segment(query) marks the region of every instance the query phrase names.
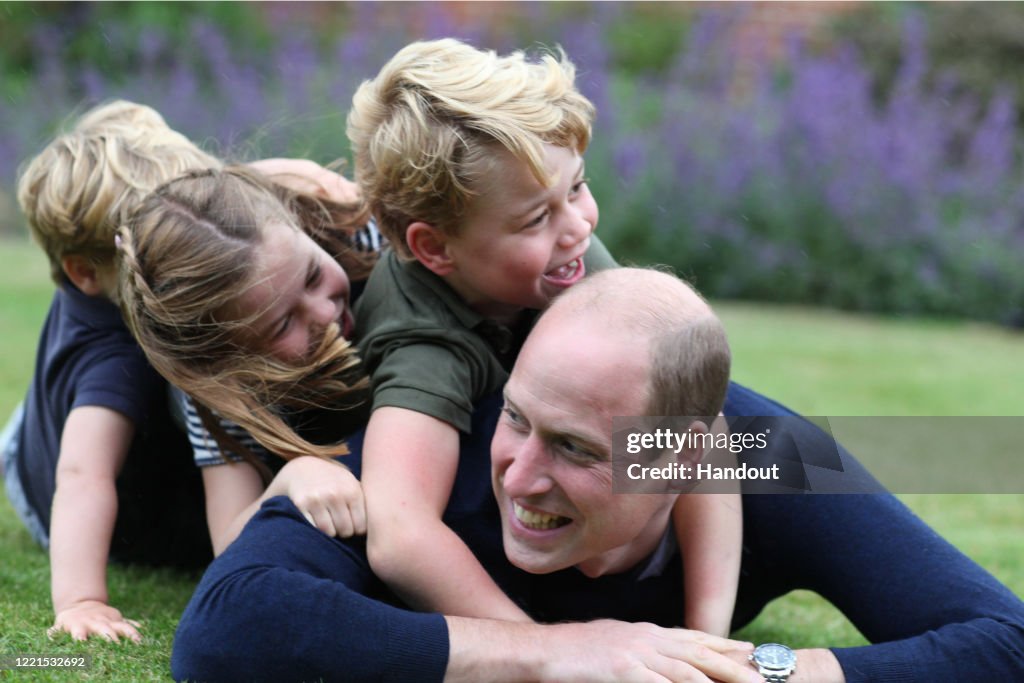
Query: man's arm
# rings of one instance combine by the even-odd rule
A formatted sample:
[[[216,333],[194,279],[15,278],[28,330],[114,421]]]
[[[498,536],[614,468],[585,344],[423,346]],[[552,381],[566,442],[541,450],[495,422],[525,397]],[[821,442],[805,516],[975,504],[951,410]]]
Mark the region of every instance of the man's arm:
[[[845,683],[846,679],[841,667],[832,651],[825,649],[802,649],[796,651],[797,659],[797,668],[787,683]]]
[[[667,680],[653,673],[661,670],[680,680],[708,680],[695,674],[694,667],[723,682],[763,682],[743,659],[752,646],[698,633],[643,624],[602,621],[583,624],[536,625],[415,613],[367,597],[381,590],[356,542],[327,538],[308,524],[290,501],[279,497],[268,501],[232,545],[210,565],[181,619],[174,643],[171,668],[175,679],[232,681],[271,680],[380,681],[432,683],[443,681],[590,681]]]
[[[85,406],[72,409],[64,425],[56,475],[56,486],[52,507],[50,537],[51,593],[56,617],[50,632],[66,631],[77,641],[96,635],[115,641],[123,636],[137,642],[141,639],[135,622],[125,619],[118,610],[107,604],[106,568],[118,507],[115,481],[129,449],[134,432],[134,423],[121,413],[100,406]]]
[[[529,622],[525,613],[508,598],[486,572],[466,545],[441,519],[449,499],[459,458],[459,433],[454,427],[433,417],[407,409],[386,406],[374,410],[367,429],[363,451],[363,483],[367,493],[368,529],[368,553],[374,572],[413,608],[452,614]]]
[[[923,523],[890,494],[861,495],[757,495],[744,497],[745,521],[750,559],[744,570],[753,577],[746,596],[741,582],[739,603],[744,610],[751,591],[768,592],[751,605],[798,587],[815,591],[831,602],[874,644],[830,650],[849,683],[921,682],[940,680],[1016,680],[1024,669],[1024,602]],[[859,466],[851,460],[843,462],[846,468]],[[798,652],[797,673],[803,665]]]
[[[254,467],[244,462],[203,467],[203,477],[206,494],[208,520],[215,556],[223,552],[265,501],[276,496],[287,495],[299,509],[308,522],[329,536],[347,537],[366,534],[366,515],[361,485],[348,468],[338,462],[313,456],[303,456],[289,460],[264,490],[262,481]]]

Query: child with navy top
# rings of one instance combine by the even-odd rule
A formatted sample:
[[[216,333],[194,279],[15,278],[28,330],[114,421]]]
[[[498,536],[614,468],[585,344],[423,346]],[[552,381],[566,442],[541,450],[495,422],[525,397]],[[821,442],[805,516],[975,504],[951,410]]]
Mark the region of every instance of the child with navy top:
[[[191,466],[188,442],[169,412],[167,383],[151,368],[122,320],[116,301],[115,231],[132,208],[159,183],[188,169],[219,163],[172,129],[150,108],[118,100],[91,110],[69,131],[57,137],[21,171],[17,196],[34,238],[47,254],[57,288],[42,331],[31,385],[3,450],[7,496],[35,540],[49,550],[54,621],[51,632],[65,631],[78,640],[94,635],[140,641],[138,625],[109,604],[106,582],[107,558],[168,565],[199,566],[211,558],[203,514],[200,478]]]

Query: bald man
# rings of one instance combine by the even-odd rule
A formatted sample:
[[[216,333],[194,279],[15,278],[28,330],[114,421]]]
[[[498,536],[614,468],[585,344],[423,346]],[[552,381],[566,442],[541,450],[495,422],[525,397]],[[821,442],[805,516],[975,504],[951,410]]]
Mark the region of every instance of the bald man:
[[[584,681],[769,681],[773,683],[966,680],[1019,680],[1024,672],[1024,602],[928,528],[890,495],[744,495],[744,557],[734,627],[748,623],[767,602],[796,588],[814,590],[833,602],[875,646],[791,651],[783,646],[761,650],[761,659],[750,662],[751,645],[672,627],[682,623],[681,566],[668,515],[676,494],[612,494],[611,416],[702,414],[705,409],[671,408],[720,383],[724,334],[705,303],[687,286],[667,274],[620,268],[589,277],[555,301],[526,340],[501,400],[482,403],[474,416],[472,433],[463,438],[459,469],[445,516],[503,589],[538,621],[579,623],[524,624],[416,613],[403,608],[370,573],[361,541],[329,539],[306,522],[287,498],[269,500],[232,546],[210,566],[181,620],[171,661],[174,677],[193,680]],[[727,384],[724,415],[786,417],[815,428],[779,404],[737,384]],[[843,472],[871,480],[848,453],[840,450]],[[358,459],[345,459],[357,471]],[[358,436],[349,445],[358,453]]]

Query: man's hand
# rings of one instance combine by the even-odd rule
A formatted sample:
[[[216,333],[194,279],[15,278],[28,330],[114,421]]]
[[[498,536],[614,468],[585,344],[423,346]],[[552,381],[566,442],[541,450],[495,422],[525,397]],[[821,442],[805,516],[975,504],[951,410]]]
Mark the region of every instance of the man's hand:
[[[289,461],[276,477],[268,492],[287,495],[309,522],[327,535],[345,538],[366,533],[366,512],[362,486],[350,470],[335,461],[322,459],[314,456],[303,456]]]
[[[528,625],[448,617],[451,641],[451,655],[445,681],[450,682],[480,680],[481,676],[498,681],[530,680],[559,682],[616,683],[677,682],[764,683],[745,659],[753,649],[753,644],[709,635],[698,631],[664,628],[647,623],[628,623],[609,620],[557,625]]]
[[[52,638],[57,633],[68,632],[74,640],[84,641],[94,634],[110,641],[117,642],[123,637],[136,643],[141,643],[141,636],[138,631],[140,624],[133,620],[125,619],[117,609],[98,600],[85,600],[74,604],[58,612],[53,625],[47,631],[47,635]]]
[[[763,679],[745,663],[737,663],[753,651],[753,644],[710,635],[699,631],[663,628],[646,622],[635,624],[606,620],[582,624],[565,624],[551,627],[562,631],[557,638],[563,655],[548,661],[542,680],[561,681],[602,681],[612,682],[675,681],[720,681],[724,683],[763,683]]]

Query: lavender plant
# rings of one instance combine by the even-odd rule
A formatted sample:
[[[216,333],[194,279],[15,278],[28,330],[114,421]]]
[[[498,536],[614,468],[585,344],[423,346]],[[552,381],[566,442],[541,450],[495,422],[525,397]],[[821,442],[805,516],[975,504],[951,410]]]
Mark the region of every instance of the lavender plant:
[[[72,61],[57,26],[43,21],[32,28],[33,70],[30,85],[0,98],[0,192],[11,192],[17,163],[34,153],[67,115],[104,98],[124,97],[153,105],[176,127],[220,155],[238,158],[288,154],[329,162],[347,154],[343,120],[356,86],[403,44],[417,38],[454,36],[501,50],[540,43],[563,45],[579,67],[579,84],[600,109],[587,170],[602,210],[601,235],[620,258],[642,263],[667,263],[688,276],[709,296],[790,301],[887,312],[956,315],[1024,324],[1024,273],[1018,264],[1024,251],[1024,188],[1015,105],[1006,93],[985,101],[969,100],[953,75],[926,80],[925,26],[911,16],[904,28],[901,64],[887,99],[879,105],[865,61],[853,47],[837,44],[817,53],[792,40],[785,61],[737,59],[729,30],[743,6],[701,7],[691,23],[666,14],[678,26],[680,50],[644,70],[622,55],[643,38],[623,30],[634,10],[627,3],[561,4],[524,3],[505,10],[507,22],[484,22],[451,15],[446,7],[423,3],[353,3],[339,21],[297,21],[287,4],[265,6],[269,40],[239,40],[200,13],[173,30],[157,23],[134,31],[107,17],[102,26],[91,26],[88,11],[78,11],[79,30],[101,30],[113,61]]]

